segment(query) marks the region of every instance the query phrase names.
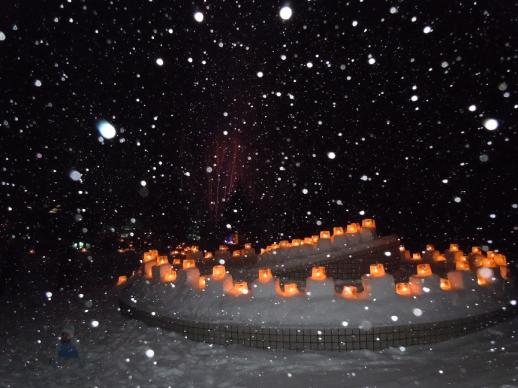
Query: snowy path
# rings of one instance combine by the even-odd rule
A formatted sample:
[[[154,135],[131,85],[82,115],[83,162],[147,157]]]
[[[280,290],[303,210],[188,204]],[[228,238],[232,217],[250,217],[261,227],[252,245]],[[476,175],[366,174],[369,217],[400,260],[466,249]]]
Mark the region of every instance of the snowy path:
[[[382,387],[447,385],[457,387],[518,387],[518,318],[479,333],[437,345],[386,350],[381,352],[310,353],[261,351],[235,346],[226,348],[188,341],[178,334],[147,326],[137,321],[128,321],[117,312],[115,294],[97,294],[74,299],[69,303],[58,303],[59,296],[55,296],[47,307],[26,309],[3,303],[0,308],[0,387],[250,387]],[[49,365],[49,359],[54,356],[57,339],[65,317],[72,319],[76,326],[76,336],[83,361],[81,365],[72,364],[59,369]],[[92,308],[84,307],[89,298],[94,302]],[[154,357],[148,357],[146,353],[151,348],[154,352]],[[98,327],[92,327],[92,321],[99,321]]]

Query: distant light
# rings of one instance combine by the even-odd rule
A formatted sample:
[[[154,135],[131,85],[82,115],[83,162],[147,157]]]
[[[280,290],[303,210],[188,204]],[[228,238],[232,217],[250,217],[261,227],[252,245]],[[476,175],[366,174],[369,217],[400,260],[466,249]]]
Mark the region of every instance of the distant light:
[[[257,73],[257,77],[260,78],[262,78],[264,74],[263,73],[262,71],[258,71]]]
[[[342,326],[347,327],[348,326],[348,322],[346,321],[342,321]]]
[[[496,218],[496,214],[492,213],[488,216],[492,219],[495,219]]]
[[[468,110],[472,112],[476,111],[477,108],[476,105],[470,105],[468,108]]]
[[[428,34],[431,32],[432,32],[432,28],[429,26],[425,26],[423,29],[423,33]]]
[[[396,14],[398,11],[397,7],[394,7],[394,6],[390,8],[390,13],[392,14]]]
[[[412,311],[414,315],[418,317],[422,315],[423,313],[423,311],[422,310],[418,308],[414,308]]]
[[[99,322],[96,320],[92,320],[91,322],[91,326],[95,328],[97,328],[99,326]]]
[[[483,124],[486,129],[492,131],[497,129],[499,125],[498,121],[496,119],[490,118],[488,119],[486,119]]]
[[[328,158],[332,160],[336,158],[336,156],[335,152],[328,152],[327,155]]]
[[[148,349],[147,351],[146,349],[145,355],[149,358],[153,358],[155,353],[152,349]]]
[[[312,68],[313,66],[312,62],[307,62],[306,66],[309,68]]]
[[[302,192],[304,195],[308,194],[309,190],[307,188],[304,188],[303,187]]]
[[[454,196],[454,200],[456,203],[460,203],[461,202],[461,198],[457,196],[455,198]]]
[[[282,20],[288,20],[291,18],[292,14],[292,10],[289,6],[285,6],[281,8],[279,14]]]
[[[391,256],[391,252],[390,251],[386,251],[384,252],[385,256],[390,257]]]
[[[156,64],[159,66],[163,66],[164,62],[162,58],[157,58],[156,60]]]
[[[116,133],[116,131],[113,125],[106,121],[103,120],[97,123],[97,128],[102,137],[106,139],[111,139],[115,137]]]
[[[226,224],[226,228],[229,229],[233,228],[232,227],[231,224]]]
[[[446,184],[450,181],[447,179],[443,179],[442,182],[444,184]]]
[[[224,265],[225,264],[225,260],[223,259],[221,259],[218,261],[220,265]]]
[[[204,16],[203,13],[198,11],[199,12],[194,13],[194,17],[195,21],[198,21],[196,22],[200,23],[204,20]]]
[[[42,85],[42,84],[41,80],[37,80],[39,79],[35,80],[34,85],[37,87],[41,87]]]
[[[206,172],[209,173],[211,173],[213,170],[213,168],[209,166],[206,168]]]
[[[5,32],[4,34],[1,30],[0,32],[0,41],[4,41],[6,38]]]
[[[145,180],[141,180],[140,183],[141,186],[143,187],[147,186],[147,182]]]
[[[354,20],[352,23],[352,26],[355,27],[358,25],[358,21]]]
[[[414,102],[418,101],[418,96],[416,95],[412,95],[410,99],[411,99],[412,102]]]
[[[394,315],[392,315],[391,318],[392,321],[395,322],[398,320],[398,316]]]
[[[46,297],[48,298],[46,299],[51,299],[53,294],[51,294],[53,293],[49,291],[45,293]]]
[[[375,59],[371,57],[371,58],[368,59],[368,63],[371,65],[375,64],[376,62],[376,60]]]

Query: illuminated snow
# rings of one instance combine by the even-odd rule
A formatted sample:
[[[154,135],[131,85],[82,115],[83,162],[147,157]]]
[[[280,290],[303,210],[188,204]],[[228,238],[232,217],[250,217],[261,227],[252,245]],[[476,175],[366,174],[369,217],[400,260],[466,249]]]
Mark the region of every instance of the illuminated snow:
[[[198,21],[196,22],[200,23],[204,20],[204,16],[203,13],[198,11],[199,12],[194,13],[194,17],[195,21]]]
[[[280,9],[279,14],[281,18],[281,19],[286,20],[290,19],[292,15],[292,10],[289,6],[285,6]]]
[[[103,120],[103,121],[98,122],[97,127],[98,130],[101,135],[104,139],[110,139],[114,138],[116,134],[116,130],[114,126],[108,122]]]
[[[499,125],[498,121],[496,119],[490,118],[488,119],[486,119],[483,124],[486,129],[492,131],[497,129]]]

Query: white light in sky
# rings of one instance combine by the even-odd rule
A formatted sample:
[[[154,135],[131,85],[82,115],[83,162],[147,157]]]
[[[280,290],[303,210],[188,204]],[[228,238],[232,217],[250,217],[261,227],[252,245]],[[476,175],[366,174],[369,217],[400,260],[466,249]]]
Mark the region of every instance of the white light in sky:
[[[376,62],[376,60],[375,59],[371,57],[371,58],[368,59],[368,63],[371,65],[375,64]]]
[[[102,137],[106,139],[110,139],[114,138],[116,134],[116,130],[113,125],[108,122],[104,120],[97,122],[97,128]]]
[[[486,129],[492,131],[497,129],[499,125],[498,121],[496,119],[490,118],[488,119],[486,119],[483,124]]]
[[[432,32],[432,28],[429,26],[425,26],[423,29],[423,33],[427,34],[431,32]]]
[[[309,68],[312,68],[313,66],[312,62],[307,62],[306,66]]]
[[[286,20],[290,19],[292,15],[292,10],[289,6],[285,6],[281,8],[279,14],[281,18],[281,19]]]
[[[263,73],[262,71],[258,71],[257,73],[257,77],[260,78],[262,78],[264,74]]]
[[[472,112],[476,111],[477,108],[476,105],[470,105],[468,108],[468,110]]]
[[[336,156],[335,152],[328,152],[327,155],[328,158],[331,159],[331,160],[336,158]]]
[[[412,95],[411,97],[411,101],[414,102],[416,102],[418,100],[418,96],[416,95]]]
[[[203,13],[198,11],[199,12],[194,13],[194,17],[195,21],[198,21],[196,22],[200,23],[204,20],[204,16]]]
[[[147,186],[147,182],[145,180],[141,180],[140,183],[141,186],[143,187]]]
[[[155,353],[154,352],[152,349],[147,349],[145,353],[148,358],[153,358]]]
[[[92,320],[91,322],[91,326],[95,328],[99,326],[99,322],[96,320]]]
[[[159,66],[163,66],[164,62],[162,58],[157,58],[156,60],[156,64]]]

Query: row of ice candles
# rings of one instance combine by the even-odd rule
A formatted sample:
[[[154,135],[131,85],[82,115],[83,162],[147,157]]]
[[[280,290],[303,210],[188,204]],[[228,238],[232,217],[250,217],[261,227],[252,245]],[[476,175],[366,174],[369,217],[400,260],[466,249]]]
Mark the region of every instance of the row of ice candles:
[[[278,295],[286,297],[296,296],[301,294],[296,283],[288,283],[284,284],[284,290],[281,289],[277,282],[276,290]],[[413,289],[411,283],[399,282],[395,284],[395,291],[398,295],[405,296],[419,295],[419,292]],[[232,287],[228,293],[235,296],[245,295],[249,293],[249,288],[246,281],[238,281],[233,283]],[[210,280],[215,281],[222,281],[226,276],[226,269],[224,265],[213,266],[212,273]],[[327,279],[325,267],[321,266],[313,267],[310,279],[316,281],[323,281]],[[347,299],[359,299],[358,291],[356,286],[344,286],[342,291],[339,295]],[[432,270],[430,264],[417,264],[416,276],[423,278],[432,276]],[[258,273],[258,281],[261,283],[268,283],[274,279],[270,268],[261,268]],[[370,277],[378,278],[386,276],[383,264],[370,264]],[[161,281],[165,283],[175,282],[177,275],[176,271],[171,268],[161,277]],[[445,291],[449,291],[453,289],[449,280],[445,278],[440,278],[440,288]],[[194,260],[184,260],[182,269],[187,270],[196,268]],[[484,286],[491,284],[491,280],[479,275],[477,280],[479,285]],[[198,286],[201,289],[206,288],[207,276],[200,276]],[[127,276],[119,276],[118,285],[124,284],[127,280]],[[145,276],[150,279],[153,275],[148,271]],[[464,267],[456,270],[465,271],[470,269]]]
[[[180,254],[196,253],[200,251],[199,247],[195,245],[179,249],[177,249],[171,252],[173,256]],[[232,257],[238,257],[253,250],[252,243],[245,243],[242,250],[236,250],[232,251]],[[158,258],[158,251],[154,250],[150,250],[144,254],[144,261],[147,257],[150,260]],[[203,256],[204,259],[211,259],[215,256],[211,251],[206,251]],[[218,247],[218,251],[228,251],[228,247],[225,245],[221,245]],[[178,260],[177,258],[177,263],[173,264],[179,264]]]
[[[329,230],[320,231],[319,235],[313,235],[310,237],[306,237],[302,239],[294,239],[290,242],[287,240],[283,240],[278,243],[274,243],[261,250],[261,254],[269,252],[274,250],[300,246],[303,245],[316,245],[319,240],[332,239],[336,236],[341,236],[345,234],[353,235],[361,232],[362,228],[369,229],[375,229],[376,227],[374,219],[362,219],[361,227],[359,223],[353,223],[349,224],[345,227],[334,227],[332,235]]]
[[[427,244],[424,258],[430,257],[434,263],[447,263],[447,256],[452,260],[455,265],[457,270],[465,270],[469,269],[470,265],[469,263],[471,258],[475,267],[480,267],[495,268],[499,266],[502,277],[506,278],[508,274],[507,260],[505,255],[488,250],[485,256],[479,246],[473,246],[470,254],[467,257],[457,244],[451,244],[448,250],[443,254],[436,250],[432,244]],[[419,252],[411,254],[402,244],[399,249],[404,259],[414,262],[419,262],[423,260],[423,255]]]

